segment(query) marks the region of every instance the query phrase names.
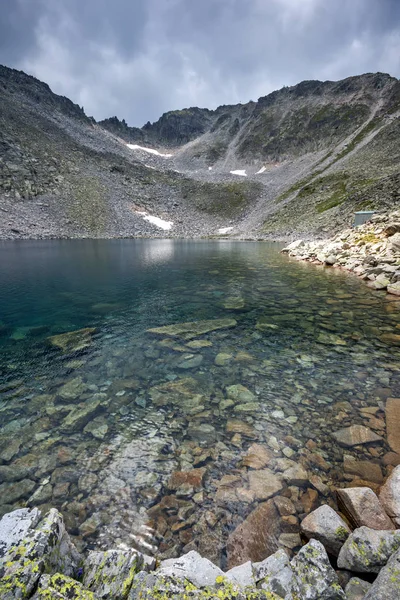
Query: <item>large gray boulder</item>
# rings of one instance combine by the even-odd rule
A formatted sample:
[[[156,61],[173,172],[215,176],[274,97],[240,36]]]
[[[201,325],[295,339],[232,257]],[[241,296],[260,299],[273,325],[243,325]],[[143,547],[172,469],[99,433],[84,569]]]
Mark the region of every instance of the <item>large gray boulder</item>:
[[[40,578],[37,590],[31,600],[97,600],[93,593],[85,589],[83,585],[77,581],[64,575],[59,573],[52,575],[44,575]]]
[[[259,587],[274,598],[276,597],[288,600],[292,600],[293,597],[291,591],[294,574],[287,555],[285,551],[281,549],[271,556],[261,562],[253,564],[253,572],[256,582],[259,583]]]
[[[357,488],[353,488],[337,489],[337,495],[339,508],[349,520],[354,527],[366,526],[373,529],[380,530],[391,530],[395,529],[395,525],[388,516],[375,493],[369,487],[361,487]]]
[[[389,530],[378,531],[364,526],[355,530],[348,538],[344,544],[340,552],[337,563],[339,568],[362,573],[378,573],[384,565],[385,566],[389,558],[400,546],[400,531],[387,531]]]
[[[51,574],[59,573],[69,576],[74,574],[80,562],[81,558],[66,532],[61,514],[55,509],[51,509],[44,519],[33,529],[28,528],[26,534],[14,539],[13,545],[8,548],[0,559],[0,599],[5,600],[15,600],[29,598],[37,585],[40,577],[45,572]]]
[[[41,513],[37,508],[31,509],[26,508],[16,510],[10,513],[5,514],[0,521],[0,558],[10,548],[17,543],[29,533],[39,522]]]
[[[156,573],[158,577],[165,577],[183,580],[187,580],[197,587],[205,587],[215,585],[216,578],[224,575],[222,570],[207,559],[202,557],[197,551],[191,551],[180,558],[163,560]]]
[[[348,583],[345,588],[345,591],[347,600],[363,600],[365,595],[371,587],[370,583],[360,579],[356,577],[352,577]]]
[[[255,579],[253,573],[252,562],[248,561],[241,565],[234,567],[225,573],[225,578],[230,582],[237,586],[242,588],[251,587],[255,587]]]
[[[303,547],[292,561],[291,564],[294,574],[294,578],[292,582],[292,594],[294,598],[300,598],[303,600],[345,600],[345,594],[339,584],[338,578],[329,561],[328,556],[322,544],[316,540],[311,540],[307,545]]]
[[[346,523],[332,508],[327,505],[322,505],[317,509],[310,513],[301,523],[301,530],[308,539],[315,539],[320,541],[328,552],[334,556],[338,556],[339,552],[351,531]]]
[[[400,551],[399,551],[392,555],[387,564],[380,572],[378,576],[363,599],[364,600],[392,600],[400,598]]]
[[[379,498],[381,503],[389,517],[391,517],[397,526],[400,526],[400,465],[395,467],[385,483],[382,487]]]
[[[119,550],[116,549],[103,552],[94,551],[90,552],[84,564],[84,572],[83,581],[84,587],[92,591],[97,599],[114,600],[126,600],[130,591],[134,577],[142,568],[144,563],[143,556],[133,550]]]

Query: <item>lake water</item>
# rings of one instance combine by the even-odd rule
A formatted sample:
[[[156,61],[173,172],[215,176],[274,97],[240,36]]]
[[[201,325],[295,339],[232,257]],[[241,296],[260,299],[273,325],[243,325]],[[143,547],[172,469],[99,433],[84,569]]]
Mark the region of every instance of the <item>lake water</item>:
[[[295,511],[287,520],[286,533],[296,533],[301,516],[321,502],[334,502],[332,490],[360,476],[343,469],[344,455],[376,463],[385,473],[382,458],[388,449],[385,442],[343,449],[335,441],[331,433],[353,424],[363,424],[384,438],[384,399],[400,394],[399,366],[400,348],[391,346],[389,334],[400,328],[399,302],[372,290],[356,277],[337,270],[294,262],[279,252],[280,245],[254,242],[145,240],[81,241],[5,241],[0,247],[0,515],[19,506],[54,506],[62,510],[68,528],[79,546],[155,546],[162,556],[173,556],[196,546],[204,556],[224,563],[226,538],[255,507],[275,493],[292,501]],[[148,332],[153,328],[195,321],[214,321],[177,331]],[[57,334],[84,330],[71,339]]]

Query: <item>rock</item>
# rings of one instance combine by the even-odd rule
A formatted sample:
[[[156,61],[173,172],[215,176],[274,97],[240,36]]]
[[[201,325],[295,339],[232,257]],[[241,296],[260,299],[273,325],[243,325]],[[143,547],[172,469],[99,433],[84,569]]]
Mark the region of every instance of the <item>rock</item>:
[[[248,423],[237,419],[229,419],[227,422],[226,429],[227,433],[237,433],[249,438],[254,438],[258,437],[257,433],[254,427]]]
[[[327,505],[323,505],[308,515],[301,523],[301,532],[309,539],[316,539],[322,543],[327,551],[334,556],[338,555],[343,544],[351,532],[344,520],[331,508]]]
[[[356,488],[352,488],[338,489],[336,492],[338,500],[338,505],[340,509],[349,520],[353,527],[357,527],[366,526],[372,529],[383,530],[391,530],[395,529],[394,524],[385,512],[382,505],[374,492],[369,487],[360,487]]]
[[[400,526],[400,466],[395,467],[385,483],[382,487],[380,492],[379,499],[386,512],[392,519],[397,526]]]
[[[84,428],[84,432],[91,434],[95,438],[100,440],[104,439],[107,433],[109,428],[105,417],[101,416],[97,417],[88,423]]]
[[[388,443],[392,451],[400,454],[400,398],[388,398],[386,401],[386,421],[387,437]]]
[[[186,346],[192,349],[199,349],[207,347],[212,347],[213,345],[211,341],[205,340],[194,340],[192,341],[187,343]]]
[[[284,479],[288,485],[300,486],[308,483],[309,479],[309,475],[302,465],[298,464],[294,464],[294,465],[285,470],[283,474]]]
[[[203,479],[206,472],[206,468],[200,468],[196,469],[193,469],[189,471],[176,471],[172,473],[166,485],[167,489],[172,490],[177,490],[180,486],[185,485],[190,485],[194,490],[199,491],[203,488]]]
[[[0,521],[0,558],[11,547],[19,542],[23,538],[33,529],[35,528],[40,518],[40,512],[37,508],[31,509],[26,508],[16,510],[10,513],[5,514]]]
[[[344,455],[344,472],[355,475],[362,479],[370,481],[378,484],[383,483],[383,476],[382,471],[379,465],[371,461],[360,461],[356,460],[353,456],[349,455]]]
[[[367,582],[356,577],[352,577],[348,583],[345,588],[345,591],[347,600],[363,600],[365,595],[369,590],[371,588],[371,584]]]
[[[359,425],[353,425],[342,429],[332,433],[332,437],[342,446],[349,447],[371,443],[383,442],[382,438],[373,432],[367,427]]]
[[[53,575],[44,575],[40,578],[38,587],[36,592],[31,600],[97,600],[93,593],[85,589],[82,584],[75,580],[60,573],[57,573]]]
[[[203,360],[203,356],[199,354],[198,354],[194,356],[190,355],[190,357],[186,358],[185,359],[185,356],[183,361],[177,364],[177,368],[184,369],[186,370],[199,367],[202,364]]]
[[[166,336],[179,337],[185,340],[189,340],[217,330],[231,328],[237,326],[237,321],[234,319],[215,319],[213,320],[208,320],[175,324],[162,327],[148,329],[147,332]]]
[[[91,551],[85,561],[84,565],[83,586],[94,593],[96,599],[101,599],[118,598],[122,600],[126,600],[128,596],[135,574],[140,571],[144,563],[142,555],[130,549],[128,550],[110,550],[103,552]]]
[[[257,471],[250,471],[248,475],[249,481],[249,488],[254,494],[256,499],[261,500],[267,500],[283,489],[283,485],[282,478],[269,469],[264,469]]]
[[[400,252],[400,233],[397,233],[397,232],[390,236],[389,245],[390,249],[393,253],[397,253]]]
[[[240,384],[236,384],[226,388],[227,397],[237,402],[246,403],[250,403],[255,402],[256,398],[254,394],[244,386]]]
[[[225,309],[234,310],[241,310],[245,307],[245,303],[244,298],[238,296],[236,297],[232,297],[228,298],[223,302],[223,306]]]
[[[278,540],[280,545],[291,550],[293,550],[296,548],[301,546],[302,544],[300,536],[298,533],[283,533],[279,536]]]
[[[229,536],[227,542],[227,558],[228,568],[232,568],[250,560],[253,562],[261,561],[277,551],[278,549],[278,540],[280,533],[280,521],[279,514],[272,499],[266,502],[260,504],[249,515]]]
[[[300,499],[300,503],[303,509],[303,512],[308,514],[317,507],[318,501],[318,492],[312,488],[308,488],[302,495]]]
[[[68,354],[84,350],[92,344],[92,336],[96,330],[95,328],[85,328],[79,330],[55,335],[47,338],[48,343],[53,346],[62,350],[63,354]]]
[[[275,506],[276,506],[278,510],[280,515],[283,516],[295,515],[296,513],[296,509],[293,503],[290,499],[283,496],[275,496],[274,499]]]
[[[218,366],[225,366],[232,360],[233,356],[232,354],[224,353],[222,352],[217,354],[215,359],[214,364]]]
[[[66,432],[71,432],[82,431],[84,427],[101,409],[101,403],[103,400],[103,394],[97,394],[83,402],[70,411],[61,424],[61,429]]]
[[[280,251],[283,253],[289,253],[290,251],[297,250],[305,245],[305,243],[304,241],[300,239],[301,240],[297,240],[291,243],[283,249]]]
[[[202,558],[198,552],[194,551],[190,552],[177,559],[170,559],[162,561],[160,566],[157,572],[157,576],[166,577],[181,580],[185,579],[197,587],[202,587],[213,586],[217,577],[221,577],[225,574],[219,568],[206,558]]]
[[[392,600],[400,598],[400,551],[393,554],[385,566],[381,570],[378,576],[363,598],[363,600]]]
[[[253,574],[252,562],[248,561],[241,565],[235,567],[226,572],[224,576],[230,582],[243,588],[253,586],[251,587],[255,587],[255,580]]]
[[[400,280],[390,284],[387,287],[387,292],[394,295],[400,296]]]
[[[150,388],[149,393],[152,403],[156,406],[177,405],[182,410],[189,413],[201,406],[204,401],[204,395],[199,393],[199,384],[193,377],[186,377],[172,382],[167,382]]]
[[[400,531],[389,531],[387,530],[379,531],[363,526],[354,531],[347,539],[340,552],[337,563],[339,568],[357,572],[374,573],[378,573],[388,560],[391,555],[400,547]]]
[[[46,516],[35,529],[29,529],[27,533],[19,538],[13,545],[8,548],[0,559],[0,599],[5,600],[11,600],[29,598],[36,586],[42,573],[54,573],[59,572],[68,576],[73,575],[80,562],[81,558],[66,532],[61,514],[55,509],[51,509]]]
[[[22,498],[27,497],[35,488],[37,484],[33,481],[29,479],[25,479],[17,482],[6,483],[0,484],[0,496],[2,504],[11,504]]]
[[[216,435],[216,431],[214,427],[210,424],[202,423],[197,425],[195,424],[188,427],[187,433],[188,437],[194,440],[198,440],[199,442],[206,441],[210,442],[215,441]]]
[[[247,451],[242,461],[242,464],[247,467],[254,469],[261,469],[267,466],[274,456],[272,452],[267,448],[259,444],[252,444]]]
[[[400,223],[390,223],[385,227],[383,232],[385,236],[389,237],[394,235],[396,233],[400,232]]]
[[[322,332],[318,335],[317,340],[317,342],[326,345],[340,345],[342,346],[347,345],[346,341],[338,337],[337,335],[329,333]]]
[[[328,556],[322,544],[316,540],[312,540],[300,550],[295,558],[291,561],[291,565],[294,575],[292,582],[292,592],[293,596],[306,600],[345,600],[345,594],[339,584],[338,577],[329,562]]]
[[[88,385],[84,383],[82,377],[79,376],[68,381],[58,389],[58,396],[66,400],[73,400],[80,397],[88,389]]]
[[[261,582],[260,586],[266,593],[271,595],[275,600],[275,597],[284,598],[288,600],[292,600],[291,590],[294,576],[287,554],[282,548],[263,561],[253,564],[253,569],[254,577],[257,583]]]

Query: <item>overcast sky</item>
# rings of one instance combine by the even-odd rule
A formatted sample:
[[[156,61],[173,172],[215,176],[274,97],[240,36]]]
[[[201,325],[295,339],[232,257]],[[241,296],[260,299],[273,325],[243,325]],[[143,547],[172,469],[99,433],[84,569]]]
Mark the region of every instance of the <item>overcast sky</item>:
[[[214,108],[219,105],[253,100],[285,85],[293,85],[305,79],[334,80],[366,72],[383,71],[400,78],[400,0],[0,0],[0,63],[25,71],[48,83],[55,92],[69,97],[97,119],[115,115],[133,125],[142,126],[145,122],[157,120],[164,111],[191,106]]]

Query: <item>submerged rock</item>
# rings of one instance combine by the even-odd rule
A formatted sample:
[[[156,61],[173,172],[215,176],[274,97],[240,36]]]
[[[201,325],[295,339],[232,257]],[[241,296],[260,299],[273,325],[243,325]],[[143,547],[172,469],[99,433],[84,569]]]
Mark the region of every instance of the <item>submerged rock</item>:
[[[349,447],[365,444],[383,442],[382,438],[363,425],[353,425],[342,429],[332,433],[332,437],[342,446]]]
[[[67,354],[77,352],[87,349],[92,343],[92,337],[96,330],[96,328],[85,328],[74,331],[55,335],[47,338],[48,343],[52,346],[62,350],[63,354]]]
[[[181,323],[161,327],[148,329],[147,332],[166,336],[179,337],[185,340],[189,340],[217,330],[231,328],[237,326],[237,321],[234,319],[216,319],[210,320]]]
[[[281,477],[269,469],[263,469],[261,470],[250,471],[248,475],[249,481],[249,488],[254,494],[256,499],[261,500],[267,500],[283,489],[284,485]]]

